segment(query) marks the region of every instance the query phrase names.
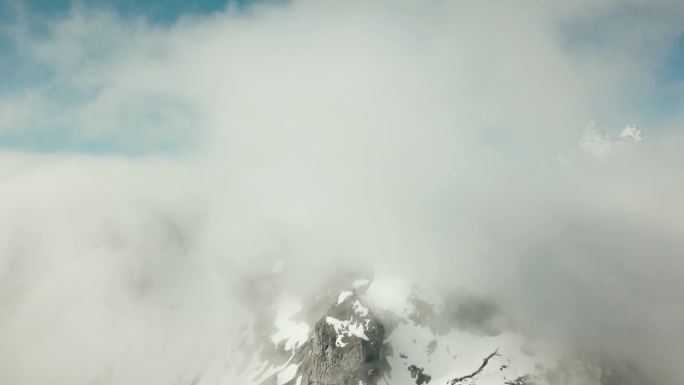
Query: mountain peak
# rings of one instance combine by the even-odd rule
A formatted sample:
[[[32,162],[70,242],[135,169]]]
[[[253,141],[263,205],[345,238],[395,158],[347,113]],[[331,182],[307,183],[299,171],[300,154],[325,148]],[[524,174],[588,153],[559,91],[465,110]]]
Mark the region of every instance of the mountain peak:
[[[371,279],[351,279],[319,291],[315,299],[299,298],[284,292],[277,296],[271,296],[265,305],[270,311],[257,314],[252,325],[245,328],[238,343],[216,358],[199,377],[198,385],[230,384],[257,385],[395,385],[414,383],[420,385],[436,383],[456,385],[556,385],[625,385],[625,382],[607,381],[621,372],[596,360],[575,354],[535,339],[507,314],[504,307],[493,300],[463,291],[423,290],[403,279],[388,275],[377,275]],[[574,379],[569,382],[557,382],[559,378]]]
[[[640,127],[636,125],[628,125],[621,133],[618,138],[618,143],[640,143],[643,139],[642,132]]]
[[[578,145],[581,151],[599,161],[605,160],[615,149],[618,146],[629,144],[639,144],[643,139],[642,131],[640,127],[636,125],[629,125],[625,127],[616,139],[612,139],[606,130],[594,121],[591,121],[585,129],[579,141]]]

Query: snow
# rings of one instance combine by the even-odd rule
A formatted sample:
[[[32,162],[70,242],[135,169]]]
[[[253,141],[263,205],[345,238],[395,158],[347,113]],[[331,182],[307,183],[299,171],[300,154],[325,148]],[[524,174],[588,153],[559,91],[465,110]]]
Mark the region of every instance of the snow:
[[[285,350],[291,351],[295,349],[307,340],[310,328],[305,322],[296,322],[292,321],[292,317],[298,313],[302,307],[301,303],[291,297],[285,296],[282,300],[275,319],[276,332],[271,339],[276,346],[285,340]]]
[[[425,374],[432,376],[430,383],[444,384],[453,379],[474,373],[482,364],[485,357],[497,352],[477,375],[459,384],[498,385],[529,375],[532,382],[541,385],[549,385],[541,375],[543,368],[555,368],[560,361],[560,350],[529,339],[520,334],[510,331],[490,336],[464,330],[453,329],[435,334],[430,328],[417,323],[411,315],[415,310],[411,301],[416,298],[431,305],[435,314],[444,313],[446,299],[436,292],[416,290],[405,280],[388,275],[377,275],[375,280],[366,282],[367,288],[356,293],[360,298],[355,297],[352,290],[341,292],[337,299],[338,305],[347,301],[344,306],[351,306],[353,313],[349,319],[343,320],[328,316],[324,320],[335,329],[337,346],[344,347],[350,342],[345,338],[358,338],[368,341],[367,331],[370,321],[367,317],[371,312],[387,312],[398,321],[386,339],[393,349],[393,355],[386,357],[392,370],[390,375],[384,379],[387,385],[415,383],[407,369],[411,364],[423,369]],[[293,363],[293,356],[286,362],[276,363],[259,355],[252,334],[248,328],[234,346],[227,346],[227,351],[215,357],[202,375],[199,385],[226,385],[237,383],[248,385],[256,385],[266,381],[279,385],[290,383],[301,385],[302,376],[297,376],[298,365]],[[310,328],[306,323],[297,321],[292,318],[301,312],[303,303],[292,296],[284,295],[278,300],[271,341],[277,345],[284,343],[285,349],[292,353],[307,340]],[[573,385],[597,385],[601,374],[588,371],[583,367],[578,367],[576,371],[571,368],[568,377]],[[237,349],[248,341],[248,350]]]
[[[536,363],[550,364],[540,356],[532,357],[520,352],[526,341],[521,335],[510,333],[503,333],[497,336],[485,336],[454,330],[444,335],[434,335],[429,328],[407,323],[401,323],[388,338],[394,349],[394,356],[388,357],[390,366],[398,370],[393,370],[390,385],[408,384],[411,379],[406,366],[413,364],[424,369],[425,373],[431,375],[434,383],[445,383],[454,378],[470,374],[480,367],[484,358],[498,350],[498,355],[494,356],[483,370],[475,377],[477,385],[501,384],[521,376],[537,372]],[[431,355],[426,347],[433,341],[437,341],[436,349]],[[398,354],[407,354],[408,358],[401,358]]]
[[[365,307],[357,300],[356,300],[353,305],[354,311],[358,314],[365,317],[366,316],[368,315],[369,311],[366,307]]]
[[[342,341],[344,337],[356,336],[366,341],[370,340],[365,334],[366,327],[368,326],[369,320],[365,320],[365,325],[360,322],[354,322],[353,317],[348,320],[339,320],[329,316],[325,318],[328,324],[332,325],[337,335],[336,346],[343,347],[347,345]]]
[[[625,142],[638,143],[642,141],[643,139],[642,135],[641,128],[635,125],[628,125],[622,132],[619,136],[619,141],[625,143]]]
[[[297,373],[298,365],[293,364],[289,364],[286,368],[282,370],[276,375],[277,385],[283,385],[293,379]]]
[[[605,160],[610,154],[624,145],[633,144],[637,144],[643,140],[641,128],[635,125],[629,125],[623,129],[617,139],[613,140],[604,129],[594,122],[590,122],[583,134],[579,143],[579,146],[582,151],[600,161]]]
[[[341,304],[342,303],[349,297],[353,295],[353,292],[349,291],[344,291],[340,293],[338,299],[337,304]]]
[[[275,365],[270,361],[261,359],[258,354],[253,354],[233,347],[230,351],[215,357],[202,374],[201,378],[197,384],[200,385],[228,385],[238,383],[244,385],[258,385],[263,383],[266,379],[271,378],[278,377],[280,372],[284,370],[293,370],[288,367],[289,361],[283,365]],[[285,378],[290,374],[286,372],[279,376],[286,382]]]

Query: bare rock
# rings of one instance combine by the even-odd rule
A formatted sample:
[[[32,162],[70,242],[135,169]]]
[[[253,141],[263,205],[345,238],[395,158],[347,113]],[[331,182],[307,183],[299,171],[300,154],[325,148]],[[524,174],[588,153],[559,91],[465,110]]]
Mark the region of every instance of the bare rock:
[[[333,305],[325,315],[317,321],[309,339],[296,353],[294,360],[299,363],[298,376],[302,376],[300,385],[375,385],[387,368],[383,344],[385,333],[384,326],[360,301],[353,292],[344,292],[340,296],[337,304]]]

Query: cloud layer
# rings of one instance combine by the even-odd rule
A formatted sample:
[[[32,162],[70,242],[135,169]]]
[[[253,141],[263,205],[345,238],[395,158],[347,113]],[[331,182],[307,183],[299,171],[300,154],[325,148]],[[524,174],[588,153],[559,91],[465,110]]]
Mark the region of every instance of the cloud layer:
[[[125,383],[167,384],[197,371],[228,337],[241,314],[235,293],[241,279],[258,267],[283,258],[291,290],[307,290],[343,269],[390,269],[427,285],[463,286],[503,298],[546,333],[631,354],[666,385],[684,377],[674,360],[684,354],[673,337],[683,334],[681,263],[684,237],[681,117],[675,112],[645,123],[645,140],[638,146],[626,146],[598,163],[575,147],[587,122],[598,117],[615,126],[613,134],[651,112],[633,107],[661,93],[657,72],[682,29],[678,22],[684,10],[677,2],[591,2],[560,5],[448,2],[327,2],[299,1],[182,19],[170,26],[157,26],[143,19],[126,20],[106,10],[77,7],[60,19],[42,20],[23,14],[3,30],[18,47],[24,61],[43,69],[35,83],[4,89],[0,99],[0,136],[29,145],[44,138],[60,143],[47,155],[6,148],[0,162],[0,380],[16,384],[84,384],[107,380],[108,372],[126,373]],[[571,162],[567,168],[555,163],[559,151]]]

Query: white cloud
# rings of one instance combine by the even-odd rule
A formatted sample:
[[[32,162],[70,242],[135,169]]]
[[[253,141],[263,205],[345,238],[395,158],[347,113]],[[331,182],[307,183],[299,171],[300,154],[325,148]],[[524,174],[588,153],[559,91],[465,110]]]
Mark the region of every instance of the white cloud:
[[[103,157],[65,154],[45,155],[6,153],[0,162],[0,363],[5,382],[21,384],[86,384],[105,374],[122,383],[166,384],[195,374],[237,320],[234,290],[240,277],[258,261],[284,258],[291,287],[304,291],[339,267],[382,266],[388,270],[410,271],[418,280],[468,286],[508,298],[541,324],[558,324],[573,336],[603,337],[599,342],[627,350],[638,345],[655,351],[643,365],[657,367],[666,354],[682,354],[670,337],[681,331],[683,315],[669,309],[682,301],[678,276],[682,246],[682,140],[678,135],[648,137],[637,151],[622,152],[601,163],[541,172],[538,166],[554,155],[557,142],[575,144],[585,123],[604,107],[618,110],[625,122],[633,121],[628,90],[653,87],[653,58],[638,55],[646,42],[658,42],[681,28],[668,18],[646,19],[635,47],[630,39],[606,46],[607,53],[567,48],[561,27],[575,19],[620,8],[618,3],[539,6],[529,3],[410,2],[303,2],[254,8],[242,15],[230,11],[162,27],[81,7],[61,20],[49,20],[47,34],[37,36],[19,27],[14,36],[28,57],[53,71],[48,80],[33,88],[6,94],[0,101],[0,130],[35,132],[54,130],[78,138],[112,140],[127,146],[154,147],[155,143],[191,144],[192,151],[180,156]],[[297,270],[321,271],[304,284]],[[610,324],[611,333],[597,333]],[[652,9],[675,7],[662,3]],[[681,375],[671,367],[666,374]]]

